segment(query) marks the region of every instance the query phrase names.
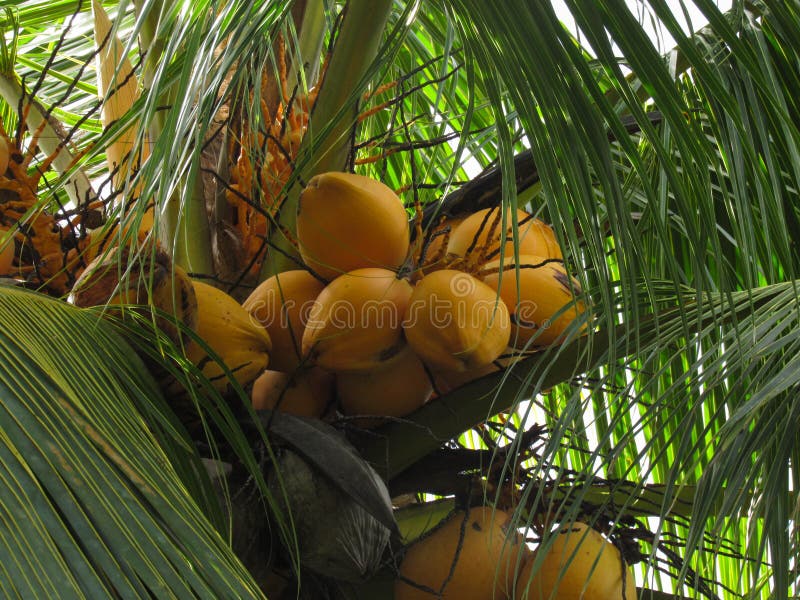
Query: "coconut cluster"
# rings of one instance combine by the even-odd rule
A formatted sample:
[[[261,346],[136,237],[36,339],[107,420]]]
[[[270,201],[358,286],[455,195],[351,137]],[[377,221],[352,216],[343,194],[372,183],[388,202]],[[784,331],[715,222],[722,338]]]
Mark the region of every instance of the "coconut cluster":
[[[273,345],[269,369],[254,383],[253,406],[318,417],[335,404],[362,427],[382,423],[381,417],[403,417],[425,404],[436,392],[444,393],[501,367],[503,355],[563,341],[573,322],[581,317],[585,307],[574,299],[581,289],[563,267],[562,254],[551,227],[522,210],[506,215],[499,208],[482,210],[458,221],[442,222],[427,235],[410,240],[407,211],[396,193],[378,180],[350,173],[330,172],[313,177],[301,194],[297,217],[297,247],[305,268],[280,273],[261,283],[242,305],[268,333]]]
[[[596,530],[581,522],[563,524],[542,544],[534,550],[529,549],[521,535],[516,530],[510,513],[490,507],[475,507],[466,512],[459,509],[423,537],[409,546],[399,566],[399,574],[394,587],[394,600],[424,600],[428,598],[490,600],[634,600],[636,596],[635,579],[619,550]]]

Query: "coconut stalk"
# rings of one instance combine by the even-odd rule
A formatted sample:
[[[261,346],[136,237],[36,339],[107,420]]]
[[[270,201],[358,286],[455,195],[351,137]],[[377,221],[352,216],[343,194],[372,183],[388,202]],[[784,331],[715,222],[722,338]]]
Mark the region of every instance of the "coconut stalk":
[[[296,169],[278,218],[278,226],[294,236],[296,231],[296,217],[303,184],[318,173],[344,169],[350,147],[350,132],[356,118],[357,100],[365,84],[364,79],[377,54],[393,3],[391,0],[350,0],[346,6],[341,29],[305,135],[299,149]],[[274,229],[270,237],[270,247],[274,249],[264,261],[260,276],[261,282],[276,273],[297,268],[297,252],[291,241],[278,229]]]

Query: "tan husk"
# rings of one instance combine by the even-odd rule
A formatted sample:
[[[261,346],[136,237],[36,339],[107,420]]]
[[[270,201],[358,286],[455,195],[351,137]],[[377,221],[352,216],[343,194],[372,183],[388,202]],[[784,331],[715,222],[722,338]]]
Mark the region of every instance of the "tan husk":
[[[198,302],[192,282],[184,270],[174,265],[168,254],[158,245],[146,244],[135,252],[128,247],[123,248],[115,247],[92,261],[77,280],[70,295],[70,300],[76,305],[81,307],[126,304],[151,306],[171,316],[157,317],[156,324],[176,343],[182,340],[185,344],[189,338],[185,335],[181,336],[175,322],[179,321],[188,329],[197,330],[199,317]],[[127,280],[121,281],[119,277],[129,269],[131,273]]]

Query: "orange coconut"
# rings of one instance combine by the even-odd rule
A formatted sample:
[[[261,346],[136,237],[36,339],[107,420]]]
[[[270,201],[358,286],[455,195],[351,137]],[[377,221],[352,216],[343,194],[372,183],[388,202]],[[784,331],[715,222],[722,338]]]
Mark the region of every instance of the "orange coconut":
[[[302,340],[303,353],[310,362],[331,371],[363,371],[378,368],[394,357],[404,346],[402,335],[402,322],[412,291],[410,283],[403,279],[398,279],[393,271],[377,268],[367,268],[356,270],[334,279],[319,295],[311,309]]]
[[[447,249],[448,254],[475,260],[483,255],[487,260],[499,258],[501,242],[505,233],[500,220],[500,207],[479,210],[469,216],[451,232]],[[519,253],[540,255],[549,258],[562,258],[562,253],[552,230],[547,224],[522,210],[517,210],[519,245]],[[513,224],[510,210],[506,215],[504,255],[514,255],[513,234]]]
[[[252,405],[255,410],[275,410],[299,416],[320,418],[333,397],[333,375],[318,368],[313,368],[308,370],[300,371],[291,374],[272,370],[267,370],[255,380],[251,394]]]
[[[465,599],[486,600],[506,597],[520,553],[525,551],[517,533],[510,525],[510,515],[502,510],[494,510],[490,507],[474,507],[467,513],[458,511],[430,534],[420,539],[409,547],[400,565],[398,578],[394,587],[394,600],[429,600],[434,597],[443,600],[461,600]],[[412,586],[406,580],[440,593],[440,595]]]
[[[505,258],[501,281],[499,260],[488,263],[483,270],[485,282],[500,293],[511,314],[512,329],[511,342],[515,348],[524,348],[529,342],[541,346],[563,341],[563,334],[570,324],[586,310],[581,300],[574,303],[573,292],[581,294],[580,284],[568,274],[561,262],[548,262],[542,256],[522,255],[520,259],[518,272],[512,257]]]
[[[503,302],[492,288],[468,274],[457,270],[445,269],[428,274],[419,281],[414,289],[403,325],[407,342],[423,360],[433,368],[455,371],[472,371],[486,366],[499,357],[508,344],[510,333],[509,313]]]
[[[347,415],[374,415],[394,417],[402,417],[411,413],[423,405],[431,396],[433,389],[430,379],[422,362],[410,347],[406,346],[385,368],[362,373],[338,373],[336,380],[337,393],[343,412]],[[356,419],[355,424],[365,427],[379,426],[385,420],[379,419]]]
[[[493,373],[496,373],[501,369],[493,362],[483,367],[467,371],[456,371],[439,369],[432,372],[434,385],[438,394],[445,395],[475,380]]]
[[[270,368],[277,371],[292,372],[300,365],[302,353],[301,349],[303,333],[313,304],[326,285],[305,270],[292,270],[275,275],[261,283],[244,302],[243,306],[269,333],[273,349],[271,355]]]
[[[375,179],[348,173],[330,172],[313,177],[301,194],[297,218],[297,236],[301,255],[306,264],[328,281],[340,275],[360,268],[375,267],[396,270],[405,262],[409,248],[408,217],[402,202],[390,188]]]
[[[619,550],[596,531],[584,523],[576,522],[562,528],[545,552],[539,570],[532,574],[535,560],[530,560],[520,571],[513,600],[635,600],[637,596],[634,577],[630,569],[625,564]],[[626,578],[623,586],[623,572]]]

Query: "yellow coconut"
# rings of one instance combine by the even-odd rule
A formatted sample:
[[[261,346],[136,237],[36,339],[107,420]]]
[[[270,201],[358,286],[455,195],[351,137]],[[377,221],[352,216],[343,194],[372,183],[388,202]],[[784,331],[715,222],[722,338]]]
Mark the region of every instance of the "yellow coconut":
[[[407,342],[423,360],[433,368],[454,371],[473,371],[489,365],[501,354],[508,344],[511,331],[508,310],[494,289],[468,274],[457,270],[445,269],[428,274],[419,281],[414,289],[403,325]]]
[[[539,570],[532,575],[534,560],[529,561],[522,569],[517,580],[514,600],[633,600],[637,597],[634,577],[630,568],[626,566],[618,549],[585,523],[576,522],[559,530],[551,546],[546,549]],[[626,578],[623,586],[623,572]]]
[[[198,309],[197,333],[211,349],[219,356],[240,386],[244,387],[250,384],[266,369],[271,349],[271,341],[268,334],[233,297],[209,284],[194,280],[194,288],[196,293]],[[231,382],[221,365],[210,357],[200,344],[193,342],[187,346],[186,355],[203,373],[220,392],[227,391]]]
[[[500,207],[477,211],[469,216],[451,233],[447,249],[448,254],[464,257],[469,253],[470,258],[484,256],[489,259],[498,258],[504,230],[501,224]],[[534,254],[552,258],[562,258],[562,253],[552,229],[545,223],[522,210],[517,210],[519,245],[519,254]],[[506,241],[504,249],[505,255],[514,255],[513,238],[513,223],[510,211],[506,215],[505,237]]]
[[[548,262],[541,256],[520,255],[519,271],[515,268],[512,256],[504,260],[505,265],[501,281],[499,260],[488,263],[482,271],[485,275],[482,279],[494,289],[499,291],[511,314],[512,329],[511,344],[516,348],[524,348],[530,341],[533,345],[542,346],[563,341],[563,334],[570,324],[585,311],[585,305],[580,300],[573,304],[573,292],[581,294],[580,284],[567,273],[561,262]]]
[[[526,552],[517,533],[510,525],[510,515],[501,510],[494,510],[490,507],[475,507],[468,512],[458,511],[441,526],[409,547],[400,565],[398,578],[394,587],[394,600],[429,600],[433,598],[444,600],[489,600],[504,598],[510,589],[519,554]],[[433,593],[410,585],[406,580],[430,589]]]
[[[423,405],[430,397],[433,390],[430,378],[422,362],[409,346],[405,346],[398,356],[382,369],[361,373],[341,373],[337,375],[336,382],[337,392],[343,412],[347,415],[374,415],[394,417],[402,417],[411,413]],[[385,419],[355,419],[354,424],[364,427],[374,427],[383,423]]]
[[[404,346],[402,335],[402,322],[412,291],[410,283],[403,279],[398,279],[393,271],[377,268],[356,269],[335,279],[319,294],[311,310],[302,339],[302,349],[310,364],[315,364],[331,371],[367,371],[385,366]]]
[[[257,410],[276,410],[298,416],[313,417],[318,418],[322,416],[326,408],[333,397],[333,375],[318,368],[308,369],[290,374],[273,370],[267,370],[255,380],[251,395],[253,408]]]
[[[348,173],[330,172],[313,177],[301,194],[297,219],[297,234],[301,256],[307,265],[327,280],[331,280],[340,275],[361,268],[375,267],[396,270],[405,262],[409,248],[409,234],[407,214],[401,201],[391,189],[379,181],[366,177]]]
[[[266,329],[272,341],[273,349],[271,355],[270,368],[277,371],[292,372],[300,365],[302,353],[302,337],[313,303],[326,285],[305,270],[293,270],[278,274],[262,282],[243,303],[243,307]]]

